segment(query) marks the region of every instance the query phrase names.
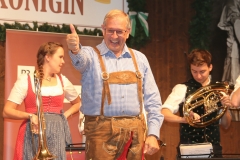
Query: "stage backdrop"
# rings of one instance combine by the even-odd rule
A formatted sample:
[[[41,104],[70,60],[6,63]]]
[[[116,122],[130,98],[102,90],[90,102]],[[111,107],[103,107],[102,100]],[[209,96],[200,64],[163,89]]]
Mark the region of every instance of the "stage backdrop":
[[[6,44],[5,79],[5,102],[8,97],[13,86],[19,74],[25,74],[33,72],[36,65],[36,56],[39,46],[43,43],[48,41],[52,41],[62,43],[64,46],[65,54],[64,58],[65,62],[64,66],[62,69],[62,74],[66,76],[76,87],[80,88],[80,79],[81,77],[79,72],[73,68],[72,64],[67,52],[68,52],[66,44],[66,34],[59,34],[40,32],[34,32],[14,30],[6,30]],[[4,119],[4,143],[3,160],[9,160],[13,159],[14,152],[17,133],[22,120],[16,120]],[[78,119],[79,115],[76,114],[68,119],[72,136],[73,143],[77,143],[82,142],[82,138],[78,130]],[[80,40],[82,45],[93,46],[97,45],[102,41],[102,37],[84,36],[80,36]],[[64,104],[64,110],[71,106],[67,101]],[[17,109],[24,110],[24,103]],[[78,89],[79,94],[80,90]]]

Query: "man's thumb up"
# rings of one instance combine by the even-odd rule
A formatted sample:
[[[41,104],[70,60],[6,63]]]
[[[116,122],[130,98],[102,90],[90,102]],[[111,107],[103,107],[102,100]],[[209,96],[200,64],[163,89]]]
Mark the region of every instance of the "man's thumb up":
[[[71,34],[68,34],[66,40],[68,48],[68,49],[72,51],[72,53],[77,54],[79,51],[80,50],[79,45],[79,36],[78,36],[74,27],[71,23],[70,26]]]
[[[70,25],[70,29],[72,34],[77,34],[75,28],[71,23]]]

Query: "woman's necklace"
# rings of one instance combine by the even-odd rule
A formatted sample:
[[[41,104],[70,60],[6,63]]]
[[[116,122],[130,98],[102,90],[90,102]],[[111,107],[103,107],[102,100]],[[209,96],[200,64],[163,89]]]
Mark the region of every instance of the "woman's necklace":
[[[51,82],[51,77],[52,79],[54,75],[51,76],[46,78],[44,78],[44,79],[50,82]]]
[[[45,78],[46,80],[50,82],[51,81],[51,77],[47,77],[49,78]]]

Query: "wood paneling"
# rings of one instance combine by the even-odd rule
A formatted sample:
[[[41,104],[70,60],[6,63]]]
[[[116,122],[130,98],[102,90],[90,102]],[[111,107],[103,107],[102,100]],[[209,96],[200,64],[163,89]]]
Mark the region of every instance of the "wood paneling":
[[[240,122],[232,121],[231,126],[226,130],[222,128],[221,129],[221,142],[223,149],[223,153],[226,154],[240,154],[240,141],[239,134],[240,136],[240,131],[239,126],[240,128]]]
[[[156,81],[160,90],[163,102],[166,99],[172,88],[175,84],[183,82],[186,80],[188,72],[186,61],[185,51],[187,54],[189,46],[188,39],[188,29],[189,21],[192,15],[189,1],[185,1],[169,0],[170,1],[162,0],[147,1],[147,9],[149,13],[148,19],[151,41],[143,48],[141,50],[147,57],[151,66]]]
[[[143,48],[141,50],[147,57],[151,66],[154,76],[161,94],[162,102],[164,102],[174,86],[179,83],[186,81],[189,76],[188,70],[188,66],[186,62],[186,57],[185,53],[189,53],[189,45],[188,30],[189,22],[194,13],[191,8],[191,2],[194,0],[186,0],[182,1],[174,0],[152,0],[147,2],[147,9],[149,13],[148,19],[151,41]],[[159,160],[161,156],[166,160],[174,160],[176,156],[176,147],[179,142],[179,130],[178,132],[179,125],[172,123],[164,122],[161,131],[160,136],[163,141],[167,143],[167,146],[162,148],[160,151],[152,156],[147,156],[147,160]]]

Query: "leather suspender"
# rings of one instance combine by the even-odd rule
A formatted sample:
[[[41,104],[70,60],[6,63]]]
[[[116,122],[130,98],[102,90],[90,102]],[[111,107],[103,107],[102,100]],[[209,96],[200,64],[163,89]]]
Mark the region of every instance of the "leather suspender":
[[[137,92],[140,105],[140,115],[142,112],[143,103],[142,86],[142,76],[138,68],[137,62],[133,52],[131,48],[129,48],[130,53],[133,61],[134,66],[136,70],[136,72],[128,71],[123,71],[108,73],[106,70],[106,68],[99,50],[95,47],[93,47],[93,48],[97,54],[99,59],[100,65],[102,71],[101,76],[103,80],[102,98],[101,105],[101,115],[104,115],[103,110],[104,112],[104,106],[105,98],[107,97],[108,104],[110,105],[111,103],[111,97],[109,83],[112,84],[128,84],[137,83]]]

